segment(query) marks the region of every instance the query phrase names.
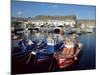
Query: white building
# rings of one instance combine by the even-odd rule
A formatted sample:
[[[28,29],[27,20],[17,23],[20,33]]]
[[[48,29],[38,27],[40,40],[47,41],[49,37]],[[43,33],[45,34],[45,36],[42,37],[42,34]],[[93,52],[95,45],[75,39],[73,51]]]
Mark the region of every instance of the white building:
[[[36,25],[37,26],[46,25],[44,24],[48,25],[61,26],[62,24],[62,26],[66,25],[70,25],[71,27],[75,27],[74,26],[76,23],[76,16],[48,16],[50,17],[46,16],[36,16],[38,17],[34,17],[36,18],[32,20],[31,23]]]

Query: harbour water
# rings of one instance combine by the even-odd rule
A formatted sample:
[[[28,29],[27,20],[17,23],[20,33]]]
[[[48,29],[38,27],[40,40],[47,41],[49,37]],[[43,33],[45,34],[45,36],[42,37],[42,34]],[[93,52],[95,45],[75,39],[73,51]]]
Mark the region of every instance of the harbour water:
[[[18,67],[19,65],[18,64],[14,64],[17,66],[17,68],[15,67],[12,69],[16,68],[17,69],[13,72],[18,73],[32,73],[36,72],[34,73],[43,72],[50,72],[54,71],[52,72],[61,71],[65,71],[80,70],[95,69],[96,67],[96,34],[94,31],[93,33],[89,33],[83,34],[79,36],[80,41],[83,45],[80,55],[80,57],[79,57],[77,62],[71,66],[66,68],[61,69],[55,68],[57,69],[53,68],[53,69],[49,71],[46,69],[48,65],[49,66],[50,66],[51,62],[52,59],[48,61],[47,61],[41,65],[37,65],[39,66],[34,70],[34,66],[30,64],[28,65],[22,65],[24,66],[21,65],[23,67]],[[30,39],[34,39],[34,38],[31,34],[29,37]],[[18,69],[20,68],[21,70]],[[43,37],[42,35],[41,37]],[[45,65],[46,63],[47,65]],[[31,62],[32,64],[32,61]]]
[[[69,71],[82,70],[87,70],[96,69],[96,33],[94,32],[92,33],[82,34],[80,37],[79,35],[80,41],[83,45],[83,47],[79,58],[77,62],[74,64],[72,66],[61,69],[54,70],[59,72],[60,71]]]
[[[96,33],[95,32],[93,33],[82,35],[80,36],[80,40],[83,44],[82,53],[82,55],[79,62],[77,67],[75,68],[82,69],[95,69],[96,68],[95,64],[96,66]]]

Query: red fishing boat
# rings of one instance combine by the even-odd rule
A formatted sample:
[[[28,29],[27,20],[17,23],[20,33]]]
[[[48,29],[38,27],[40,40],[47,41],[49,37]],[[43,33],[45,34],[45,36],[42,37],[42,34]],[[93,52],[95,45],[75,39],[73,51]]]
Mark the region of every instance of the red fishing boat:
[[[83,45],[74,39],[74,43],[71,39],[70,41],[68,38],[64,41],[64,46],[63,50],[54,54],[55,59],[56,58],[59,68],[63,68],[67,67],[71,65],[78,59],[78,54],[79,56],[82,46]],[[76,43],[75,44],[75,42],[76,42]]]

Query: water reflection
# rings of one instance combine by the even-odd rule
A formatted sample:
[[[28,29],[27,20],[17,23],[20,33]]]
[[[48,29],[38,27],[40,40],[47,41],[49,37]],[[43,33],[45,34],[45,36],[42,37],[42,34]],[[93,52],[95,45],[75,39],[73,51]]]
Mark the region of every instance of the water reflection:
[[[95,56],[96,57],[95,55],[97,54],[95,54],[96,52],[96,34],[94,31],[93,33],[85,34],[83,34],[80,36],[79,37],[80,42],[84,45],[83,46],[80,58],[79,57],[79,61],[78,61],[73,65],[68,68],[69,67],[62,69],[57,69],[59,68],[55,69],[55,68],[51,71],[62,71],[77,70],[91,69],[95,69],[96,67],[96,62],[95,64],[96,60]],[[27,38],[33,41],[37,40],[40,41],[46,41],[47,36],[48,38],[48,33],[46,32],[42,33],[44,32],[31,32],[33,33],[28,33],[27,37],[29,37]],[[59,36],[59,34],[54,34],[56,35],[52,34],[51,34],[53,38],[54,39],[58,42],[63,40],[63,36]],[[46,67],[45,63],[43,66],[42,64],[41,66]],[[49,63],[50,64],[48,61],[46,63]],[[31,70],[33,68],[32,66]],[[26,38],[25,36],[24,38]]]

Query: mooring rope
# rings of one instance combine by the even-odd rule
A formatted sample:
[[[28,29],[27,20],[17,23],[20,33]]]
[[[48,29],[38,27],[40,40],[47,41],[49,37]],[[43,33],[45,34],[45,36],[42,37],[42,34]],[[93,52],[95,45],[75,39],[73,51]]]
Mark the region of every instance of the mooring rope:
[[[31,52],[29,56],[29,57],[25,64],[27,64],[29,61],[31,57]]]

